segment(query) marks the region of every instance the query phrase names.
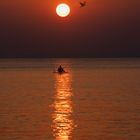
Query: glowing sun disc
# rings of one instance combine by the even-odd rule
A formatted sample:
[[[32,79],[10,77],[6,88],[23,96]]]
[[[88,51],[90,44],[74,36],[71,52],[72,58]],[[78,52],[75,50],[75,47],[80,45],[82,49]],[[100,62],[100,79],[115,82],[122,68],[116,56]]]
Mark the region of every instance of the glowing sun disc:
[[[57,4],[56,11],[57,15],[61,17],[65,17],[69,15],[70,13],[70,8],[67,4],[63,3],[62,3],[58,5]]]

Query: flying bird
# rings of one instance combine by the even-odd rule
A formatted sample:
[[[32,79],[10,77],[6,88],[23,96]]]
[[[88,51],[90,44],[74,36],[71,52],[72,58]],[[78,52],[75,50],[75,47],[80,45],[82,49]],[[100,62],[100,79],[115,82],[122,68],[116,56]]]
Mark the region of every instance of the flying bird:
[[[82,2],[80,2],[80,7],[82,7],[86,6],[86,1]]]

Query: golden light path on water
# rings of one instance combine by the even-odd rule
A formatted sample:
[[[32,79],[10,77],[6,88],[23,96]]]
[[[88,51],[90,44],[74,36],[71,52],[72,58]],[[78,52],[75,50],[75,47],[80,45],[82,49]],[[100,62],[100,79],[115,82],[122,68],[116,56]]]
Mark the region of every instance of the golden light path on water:
[[[70,74],[61,74],[63,75],[56,74],[55,76],[56,84],[55,82],[56,93],[54,103],[53,102],[54,111],[52,115],[53,122],[52,129],[53,127],[53,132],[55,139],[56,140],[69,140],[71,139],[71,135],[74,127],[74,123],[72,119],[73,108],[72,107],[72,102],[71,98],[72,96],[72,92],[71,81],[72,79]]]

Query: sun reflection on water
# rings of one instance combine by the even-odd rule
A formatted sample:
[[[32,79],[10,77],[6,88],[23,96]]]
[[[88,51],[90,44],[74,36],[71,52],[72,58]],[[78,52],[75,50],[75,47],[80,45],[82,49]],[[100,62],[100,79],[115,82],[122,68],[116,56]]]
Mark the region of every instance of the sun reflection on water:
[[[52,115],[53,123],[52,127],[53,129],[53,133],[56,140],[70,140],[74,124],[72,118],[73,109],[72,106],[72,99],[71,101],[72,94],[71,81],[72,79],[70,74],[66,74],[58,75],[57,74],[55,75],[56,81],[55,87],[56,89],[55,100],[53,104],[54,110],[53,114]]]

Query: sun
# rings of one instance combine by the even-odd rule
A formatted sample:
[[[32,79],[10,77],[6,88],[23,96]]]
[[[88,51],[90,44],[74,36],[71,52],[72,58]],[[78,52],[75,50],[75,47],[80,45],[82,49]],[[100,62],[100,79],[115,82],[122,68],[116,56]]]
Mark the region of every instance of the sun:
[[[70,8],[67,4],[63,3],[59,4],[58,4],[56,8],[56,12],[58,16],[63,17],[65,17],[69,15],[70,13]]]

